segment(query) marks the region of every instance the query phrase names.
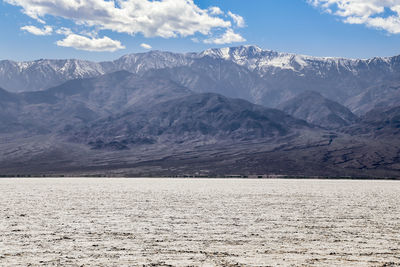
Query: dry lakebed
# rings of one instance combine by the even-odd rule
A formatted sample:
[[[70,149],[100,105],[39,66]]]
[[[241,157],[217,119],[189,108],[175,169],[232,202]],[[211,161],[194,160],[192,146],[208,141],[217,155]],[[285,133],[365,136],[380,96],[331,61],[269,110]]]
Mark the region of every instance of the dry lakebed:
[[[400,182],[367,180],[298,180],[274,179],[150,179],[90,178],[31,178],[27,179],[3,178],[0,182],[0,266],[400,266]]]

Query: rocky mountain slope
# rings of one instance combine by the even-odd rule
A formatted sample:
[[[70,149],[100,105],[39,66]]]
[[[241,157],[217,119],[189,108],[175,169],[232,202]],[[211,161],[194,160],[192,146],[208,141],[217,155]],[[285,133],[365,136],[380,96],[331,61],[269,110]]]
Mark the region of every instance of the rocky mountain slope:
[[[160,103],[153,103],[146,108],[135,106],[109,117],[94,121],[73,133],[75,140],[80,140],[97,148],[110,147],[123,148],[127,149],[139,143],[158,144],[182,144],[187,143],[208,144],[248,140],[271,139],[286,137],[311,128],[306,122],[292,117],[279,110],[264,108],[239,99],[232,99],[213,93],[193,94],[181,98],[177,98]]]
[[[175,82],[184,86],[195,92],[202,93],[212,92],[235,98],[242,98],[254,103],[260,102],[259,100],[258,92],[263,91],[269,91],[264,80],[256,74],[249,70],[245,67],[238,65],[233,62],[220,59],[205,58],[194,59],[189,66],[182,66],[148,70],[142,74],[148,77],[161,77],[175,81]]]
[[[366,114],[367,112],[377,108],[382,108],[395,107],[399,105],[400,101],[400,79],[395,79],[381,82],[380,84],[376,84],[368,87],[360,94],[346,101],[346,105],[357,114]]]
[[[240,97],[257,104],[261,104],[270,107],[275,107],[302,92],[311,90],[320,93],[326,97],[343,105],[360,115],[364,114],[381,103],[395,105],[400,98],[387,97],[385,101],[378,103],[370,96],[378,94],[394,95],[390,91],[394,91],[397,96],[400,73],[400,56],[384,58],[360,59],[328,58],[321,58],[264,50],[254,46],[230,47],[232,48],[211,49],[198,53],[189,53],[183,54],[155,51],[144,53],[126,55],[114,61],[98,63],[78,60],[42,60],[31,62],[24,62],[0,61],[0,87],[14,92],[43,90],[60,84],[66,81],[77,78],[95,77],[107,73],[123,70],[140,75],[156,70],[184,86],[195,91],[220,93],[226,96]]]
[[[389,140],[398,139],[400,132],[400,106],[394,107],[379,107],[374,109],[370,111],[365,115],[361,117],[360,123],[353,124],[343,128],[342,131],[349,133],[355,136],[367,136],[376,139]]]
[[[345,107],[334,101],[327,99],[317,92],[309,91],[305,91],[297,96],[279,105],[278,108],[295,117],[305,120],[310,123],[329,129],[333,129],[351,125],[356,123],[358,121],[358,117]]]
[[[227,60],[248,68],[263,77],[269,89],[276,89],[281,92],[281,96],[279,100],[272,103],[268,101],[269,92],[264,90],[258,94],[261,95],[261,103],[274,106],[304,91],[311,90],[321,93],[325,96],[346,106],[352,103],[352,99],[364,93],[367,88],[380,86],[389,82],[399,81],[400,73],[400,56],[384,58],[360,59],[330,58],[322,58],[286,53],[281,53],[269,50],[263,50],[257,47],[251,46],[237,47],[205,50],[201,55],[213,58]],[[357,110],[357,105],[353,105],[351,109]]]
[[[0,61],[0,86],[12,92],[19,92],[43,90],[53,86],[58,85],[72,79],[94,77],[105,73],[101,65],[97,63],[81,60],[67,59],[69,60],[49,60],[44,59],[40,60],[27,62],[16,62],[8,60]]]
[[[75,125],[84,124],[102,117],[111,115],[133,106],[138,107],[144,107],[175,98],[185,96],[193,92],[169,80],[150,78],[143,78],[137,75],[124,71],[120,71],[113,73],[107,74],[94,78],[71,80],[59,86],[42,91],[19,93],[9,93],[5,90],[0,91],[0,98],[2,113],[2,120],[7,121],[7,125],[1,125],[0,129],[9,129],[9,124],[20,125],[21,131],[25,131],[31,134],[41,133],[45,132],[52,133]]]
[[[399,57],[358,60],[319,58],[273,52],[250,46],[208,50],[201,53],[178,54],[154,51],[148,53],[128,55],[112,62],[95,63],[70,60],[59,61],[45,60],[23,63],[0,61],[0,85],[6,89],[0,89],[0,175],[15,174],[32,175],[114,175],[118,176],[177,175],[203,175],[208,176],[238,174],[243,175],[276,174],[302,176],[400,177],[399,104]],[[8,86],[18,86],[11,91]]]
[[[92,137],[101,136],[106,139],[113,139],[117,136],[133,135],[138,136],[160,136],[164,134],[171,136],[170,141],[174,142],[187,134],[193,134],[204,139],[219,136],[224,139],[229,136],[235,139],[254,139],[288,134],[292,129],[311,128],[305,121],[296,119],[279,110],[265,108],[240,99],[231,99],[218,94],[208,93],[199,94],[191,91],[170,80],[161,78],[140,76],[124,71],[119,71],[94,78],[80,79],[69,81],[59,86],[42,91],[21,93],[10,93],[4,90],[0,90],[2,118],[18,123],[27,127],[31,124],[43,129],[47,128],[50,133],[58,134],[66,129],[84,127],[85,134]],[[187,136],[191,141],[195,136]]]

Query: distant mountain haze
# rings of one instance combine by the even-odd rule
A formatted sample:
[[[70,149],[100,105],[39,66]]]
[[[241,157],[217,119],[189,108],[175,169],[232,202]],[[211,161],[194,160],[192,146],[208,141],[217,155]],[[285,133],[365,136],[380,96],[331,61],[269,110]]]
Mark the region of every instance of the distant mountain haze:
[[[140,75],[149,75],[148,72],[155,72],[182,85],[196,92],[211,92],[218,93],[231,97],[240,97],[254,103],[270,107],[275,107],[284,102],[305,91],[320,92],[323,96],[349,108],[352,112],[361,115],[381,104],[395,106],[399,99],[399,96],[385,98],[381,101],[370,97],[372,95],[386,94],[388,90],[397,91],[400,78],[400,56],[366,59],[322,58],[264,50],[255,46],[230,47],[232,48],[211,49],[198,53],[188,53],[184,54],[156,51],[145,53],[126,55],[114,61],[97,63],[79,60],[41,60],[30,62],[24,62],[0,61],[0,86],[11,92],[35,91],[42,90],[59,85],[64,82],[72,79],[94,77],[108,73],[124,70]]]
[[[77,60],[43,60],[22,63],[0,61],[0,114],[0,175],[14,174],[53,175],[172,176],[185,174],[215,176],[235,173],[244,175],[275,174],[300,176],[367,177],[400,177],[400,142],[399,136],[400,78],[399,57],[360,60],[310,57],[264,50],[254,46],[243,46],[231,48],[210,49],[200,53],[181,54],[157,51],[128,55],[114,61],[97,63]]]
[[[319,93],[311,91],[306,91],[279,105],[278,108],[297,118],[303,119],[310,123],[329,129],[334,129],[350,125],[356,123],[359,119],[347,108],[334,101],[325,98]]]
[[[299,131],[312,128],[304,121],[296,119],[278,110],[266,108],[252,104],[244,100],[227,98],[221,95],[210,93],[194,94],[166,101],[159,104],[153,103],[145,108],[136,106],[110,117],[95,121],[74,133],[74,136],[92,145],[109,146],[119,144],[119,147],[124,147],[144,141],[154,143],[179,143],[200,141],[198,142],[216,143],[229,140],[251,140],[280,137],[295,133]]]

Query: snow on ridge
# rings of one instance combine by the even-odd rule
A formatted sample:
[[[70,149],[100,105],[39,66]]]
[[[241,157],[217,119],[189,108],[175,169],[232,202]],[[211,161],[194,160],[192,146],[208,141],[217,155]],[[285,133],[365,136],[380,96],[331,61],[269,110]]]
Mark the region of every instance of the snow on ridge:
[[[257,69],[274,68],[295,70],[300,70],[308,67],[312,67],[318,64],[333,65],[331,67],[351,69],[360,63],[368,65],[373,62],[391,63],[392,57],[379,57],[371,59],[352,59],[336,57],[319,57],[290,53],[284,53],[271,50],[266,50],[254,45],[245,45],[236,47],[211,48],[199,53],[176,53],[157,51],[152,51],[145,53],[131,54],[125,55],[113,61],[99,63],[82,60],[73,59],[63,60],[52,60],[44,59],[33,61],[17,62],[9,61],[16,64],[18,71],[22,72],[34,66],[42,67],[44,65],[56,72],[69,73],[81,77],[87,74],[96,73],[102,74],[107,72],[103,64],[110,64],[120,68],[124,65],[132,66],[141,63],[137,61],[146,61],[145,65],[157,67],[157,61],[164,62],[159,67],[170,64],[173,65],[188,65],[192,59],[208,56],[218,59],[231,60],[237,64],[247,67],[252,70]]]
[[[209,56],[226,60],[231,60],[237,64],[248,67],[250,70],[274,68],[291,70],[295,71],[299,71],[308,67],[312,68],[318,65],[324,65],[330,68],[345,69],[351,72],[356,72],[355,67],[360,64],[368,65],[375,61],[381,62],[386,64],[390,64],[393,57],[378,57],[370,59],[360,59],[337,57],[321,57],[290,53],[277,52],[272,50],[261,49],[260,47],[251,45],[238,46],[240,47],[211,48],[199,53],[199,57]]]
[[[32,61],[16,62],[19,71],[22,72],[27,70],[33,68],[44,71],[50,70],[56,73],[67,75],[69,77],[84,77],[90,74],[98,73],[99,74],[103,74],[104,72],[100,64],[88,61],[83,60],[71,59],[53,60],[47,59],[39,59],[41,60]]]
[[[378,68],[392,69],[397,63],[399,57],[379,57],[368,59],[351,59],[336,57],[319,57],[279,52],[263,49],[257,46],[249,45],[235,47],[211,48],[198,53],[191,52],[187,53],[178,53],[155,51],[125,55],[113,61],[96,62],[74,59],[62,59],[58,60],[44,59],[33,61],[17,62],[6,60],[0,61],[0,82],[3,78],[3,87],[16,88],[10,81],[19,78],[29,81],[38,75],[48,82],[38,81],[36,86],[26,82],[23,86],[18,85],[19,90],[30,90],[30,88],[45,88],[53,85],[58,82],[70,79],[91,77],[125,69],[135,74],[146,70],[182,66],[190,66],[193,61],[207,56],[216,59],[231,61],[263,76],[267,73],[276,73],[283,69],[295,72],[300,76],[307,72],[313,72],[324,77],[331,69],[340,72],[350,72],[357,75],[360,70],[368,68]]]

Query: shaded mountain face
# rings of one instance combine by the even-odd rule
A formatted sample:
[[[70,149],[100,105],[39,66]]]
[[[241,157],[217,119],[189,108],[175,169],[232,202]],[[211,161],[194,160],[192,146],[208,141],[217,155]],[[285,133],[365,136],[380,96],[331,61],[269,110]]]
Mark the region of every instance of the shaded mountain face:
[[[351,125],[357,122],[359,119],[347,108],[334,101],[327,99],[317,92],[307,91],[302,93],[290,100],[279,105],[278,108],[297,118],[305,120],[310,123],[316,125],[329,129],[333,129]]]
[[[94,77],[105,73],[101,65],[97,63],[81,60],[67,59],[69,60],[47,60],[43,59],[41,60],[26,62],[17,62],[6,60],[0,61],[0,86],[10,91],[15,92],[37,91],[46,89],[63,83],[69,80],[73,79]]]
[[[311,129],[309,125],[304,121],[296,119],[278,110],[265,108],[240,99],[232,99],[213,93],[194,94],[152,105],[145,109],[135,107],[129,110],[104,119],[98,120],[78,130],[73,133],[75,139],[87,143],[96,148],[112,147],[125,148],[132,145],[143,144],[170,143],[174,144],[186,143],[208,143],[231,142],[235,140],[252,140],[284,137],[302,130]]]
[[[355,59],[333,58],[321,58],[285,53],[281,53],[269,50],[263,50],[257,47],[251,46],[236,47],[217,49],[210,49],[200,53],[204,56],[223,59],[234,62],[247,68],[255,72],[265,79],[267,83],[267,88],[278,88],[282,92],[279,101],[268,102],[268,92],[261,103],[274,106],[283,102],[306,90],[316,91],[337,102],[344,105],[353,98],[364,92],[367,87],[384,84],[389,81],[399,81],[400,65],[400,56],[385,58],[376,58],[363,60]]]
[[[0,61],[0,85],[17,86],[13,93],[0,89],[0,173],[54,174],[71,173],[102,173],[112,171],[124,175],[181,175],[185,173],[228,174],[234,172],[241,174],[275,174],[380,177],[400,177],[399,110],[397,106],[399,78],[399,57],[357,60],[318,58],[273,52],[250,46],[209,50],[200,53],[178,54],[154,51],[148,53],[128,55],[112,62],[94,63],[70,60],[53,61],[48,60],[20,63]],[[360,115],[360,121],[343,103]],[[265,107],[279,106],[283,111]],[[28,92],[39,88],[44,90]]]
[[[57,102],[64,103],[74,102],[85,103],[85,105],[97,113],[103,115],[115,113],[131,106],[140,105],[144,106],[155,103],[186,95],[191,93],[188,89],[172,81],[166,79],[155,77],[148,78],[139,76],[125,71],[120,71],[100,76],[96,78],[72,80],[61,85],[42,92],[36,92],[24,94],[26,100],[41,98],[46,99],[56,98]]]
[[[260,92],[264,92],[269,91],[265,81],[256,74],[246,68],[247,67],[240,66],[232,62],[220,59],[215,59],[208,57],[204,57],[199,59],[194,59],[189,66],[183,66],[151,70],[147,71],[143,75],[147,77],[160,77],[172,80],[184,86],[197,93],[204,93],[211,92],[221,94],[228,97],[241,98],[257,104],[261,101],[259,96]]]
[[[16,62],[8,60],[0,61],[0,86],[11,92],[20,92],[44,90],[53,87],[57,86],[69,80],[97,77],[106,74],[124,70],[133,73],[142,73],[150,69],[157,69],[185,65],[191,62],[192,54],[178,54],[167,52],[152,51],[147,53],[132,54],[124,56],[114,61],[106,62],[93,62],[82,60],[71,59],[63,60],[50,60],[44,59],[35,61],[23,62]]]
[[[69,128],[77,124],[84,124],[99,118],[116,113],[133,106],[148,106],[156,103],[191,94],[189,90],[171,81],[162,79],[147,79],[130,73],[125,71],[121,71],[94,78],[72,80],[56,87],[43,91],[14,94],[4,91],[0,91],[2,97],[0,102],[4,103],[0,109],[3,110],[2,115],[3,121],[7,121],[14,122],[21,126],[20,128],[33,134],[48,132],[54,132],[65,128]]]
[[[348,133],[360,136],[365,135],[384,140],[391,142],[392,139],[398,139],[398,135],[400,134],[400,106],[395,107],[382,107],[376,108],[370,111],[364,116],[363,116],[361,122],[344,129]]]
[[[214,93],[196,93],[161,75],[154,75],[149,71],[139,75],[121,71],[93,78],[72,80],[54,88],[38,92],[10,93],[0,89],[0,118],[3,122],[0,126],[0,174],[103,175],[131,176],[201,174],[209,176],[232,174],[272,174],[380,177],[399,177],[400,163],[400,142],[397,137],[397,111],[381,111],[376,118],[370,114],[361,122],[335,130],[325,130],[289,115],[285,112],[256,105],[244,100],[230,98]],[[321,96],[312,93],[304,99],[330,107],[329,111],[342,115],[341,108],[331,108]],[[383,123],[390,126],[380,129],[391,129],[383,134],[375,131]],[[360,132],[358,127],[362,127],[369,131]],[[200,74],[202,64],[197,62]],[[210,72],[207,77],[214,77]]]
[[[94,77],[108,73],[124,70],[140,75],[152,70],[162,70],[159,74],[164,75],[185,87],[198,92],[213,92],[232,97],[240,97],[252,102],[270,107],[274,107],[292,98],[302,92],[309,90],[321,93],[326,97],[348,107],[359,115],[364,114],[378,105],[373,95],[384,95],[391,90],[392,84],[398,85],[400,77],[400,56],[387,58],[377,58],[362,60],[335,58],[321,58],[264,50],[254,46],[241,46],[231,48],[211,49],[198,53],[179,54],[167,52],[153,51],[146,53],[126,55],[114,61],[96,63],[77,60],[43,60],[19,63],[10,61],[0,61],[0,85],[7,90],[15,92],[41,90],[58,85],[69,80],[77,78]],[[365,92],[369,87],[371,92]],[[386,101],[391,101],[389,96]]]
[[[149,51],[151,52],[144,53],[132,54],[126,55],[114,61],[110,62],[101,62],[100,64],[103,68],[104,72],[113,72],[121,70],[125,70],[133,73],[140,74],[147,71],[152,69],[156,69],[171,68],[181,66],[190,65],[193,59],[198,56],[194,53],[189,53],[183,54],[167,52],[155,51]]]
[[[346,101],[346,105],[351,109],[357,114],[365,114],[369,111],[376,109],[386,109],[390,107],[395,107],[399,105],[400,101],[400,80],[398,79],[393,81],[384,81],[380,84],[371,86],[366,88],[361,94]]]
[[[4,106],[8,103],[16,102],[17,101],[17,97],[13,94],[1,88],[0,89],[0,103],[3,105],[0,105],[0,108],[4,108]]]
[[[152,75],[141,76],[124,71],[121,71],[93,78],[72,80],[56,87],[43,91],[14,94],[4,91],[0,91],[4,96],[1,101],[10,103],[10,112],[4,114],[4,119],[17,122],[27,129],[31,135],[50,133],[63,133],[67,136],[78,128],[82,128],[87,135],[86,139],[94,139],[88,142],[95,141],[99,138],[105,142],[112,142],[123,137],[124,142],[136,143],[142,140],[149,140],[179,142],[193,141],[202,139],[215,138],[219,140],[226,138],[241,140],[283,136],[293,132],[292,130],[309,127],[306,122],[294,118],[280,111],[262,107],[240,99],[232,99],[216,94],[209,93],[203,94],[195,93],[171,80]],[[79,133],[74,136],[85,136]]]
[[[15,131],[19,129],[24,128],[18,123],[18,119],[16,115],[19,109],[19,101],[18,97],[14,94],[8,92],[1,88],[0,89],[0,133],[7,133]]]

